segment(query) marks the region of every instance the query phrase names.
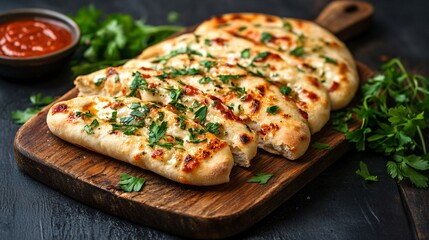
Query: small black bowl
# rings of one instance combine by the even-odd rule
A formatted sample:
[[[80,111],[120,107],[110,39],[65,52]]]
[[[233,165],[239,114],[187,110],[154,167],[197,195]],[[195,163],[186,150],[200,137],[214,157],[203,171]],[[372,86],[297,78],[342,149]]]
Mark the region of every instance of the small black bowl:
[[[30,81],[33,79],[39,79],[59,71],[70,59],[73,53],[76,49],[78,45],[80,37],[80,30],[77,24],[71,19],[63,14],[53,11],[45,9],[29,8],[11,10],[6,12],[0,13],[0,23],[22,19],[35,19],[46,20],[59,23],[68,30],[71,34],[72,39],[70,45],[57,51],[38,56],[21,58],[4,56],[0,55],[0,75],[10,78]]]

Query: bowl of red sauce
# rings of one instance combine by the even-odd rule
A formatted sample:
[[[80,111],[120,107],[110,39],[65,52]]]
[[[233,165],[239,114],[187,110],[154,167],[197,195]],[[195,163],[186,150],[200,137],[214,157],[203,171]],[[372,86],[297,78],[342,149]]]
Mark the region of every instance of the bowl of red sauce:
[[[72,56],[78,45],[80,36],[80,31],[78,25],[71,19],[63,14],[53,11],[45,9],[28,8],[11,10],[0,14],[0,75],[5,77],[19,79],[28,80],[37,79],[48,76],[61,70]]]

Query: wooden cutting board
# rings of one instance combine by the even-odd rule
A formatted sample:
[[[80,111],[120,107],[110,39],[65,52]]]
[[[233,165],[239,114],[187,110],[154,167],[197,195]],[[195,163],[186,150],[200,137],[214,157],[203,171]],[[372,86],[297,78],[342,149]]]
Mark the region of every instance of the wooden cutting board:
[[[220,238],[234,235],[248,228],[270,213],[329,166],[350,148],[343,135],[331,129],[329,124],[313,137],[313,142],[325,143],[332,147],[329,151],[311,148],[297,161],[289,161],[281,157],[260,150],[249,168],[234,167],[231,176],[231,183],[208,187],[187,186],[173,182],[150,172],[119,161],[70,144],[51,134],[46,124],[48,106],[22,126],[17,133],[14,144],[16,162],[21,169],[34,178],[59,191],[81,202],[111,214],[148,226],[186,237],[205,238]],[[117,188],[121,172],[148,179],[141,192],[126,193]],[[340,27],[336,33],[345,32],[344,37],[349,37],[357,31],[344,30],[362,26],[368,18],[359,13],[361,17],[345,27]],[[274,175],[267,184],[263,185],[246,182],[257,173],[269,173]],[[367,79],[373,72],[358,62],[360,80]],[[318,19],[318,23],[326,27],[332,25],[323,15],[332,6],[328,6]],[[77,89],[72,89],[56,101],[66,100],[77,96]],[[334,4],[334,10],[343,12],[346,6],[341,5],[349,2],[343,1]],[[359,122],[355,121],[350,124],[353,130],[359,126]]]

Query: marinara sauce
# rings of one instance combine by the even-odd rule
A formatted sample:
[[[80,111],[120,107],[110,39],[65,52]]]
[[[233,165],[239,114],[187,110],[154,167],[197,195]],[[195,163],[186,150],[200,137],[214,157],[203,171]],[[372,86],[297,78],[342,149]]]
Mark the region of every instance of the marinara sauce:
[[[3,23],[0,24],[0,55],[11,57],[31,57],[43,55],[54,52],[66,47],[71,44],[72,38],[71,33],[64,27],[54,22],[40,19],[25,19],[21,20],[15,20]]]

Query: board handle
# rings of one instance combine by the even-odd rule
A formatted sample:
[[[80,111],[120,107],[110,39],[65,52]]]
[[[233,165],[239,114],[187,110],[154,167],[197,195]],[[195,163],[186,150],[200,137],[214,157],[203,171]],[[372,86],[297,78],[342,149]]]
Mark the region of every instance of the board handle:
[[[372,22],[372,18],[374,14],[374,7],[369,3],[363,1],[345,0],[340,1],[334,1],[327,5],[315,20],[316,23],[326,28],[333,33],[342,40],[346,40],[351,38],[359,34],[368,28]]]

